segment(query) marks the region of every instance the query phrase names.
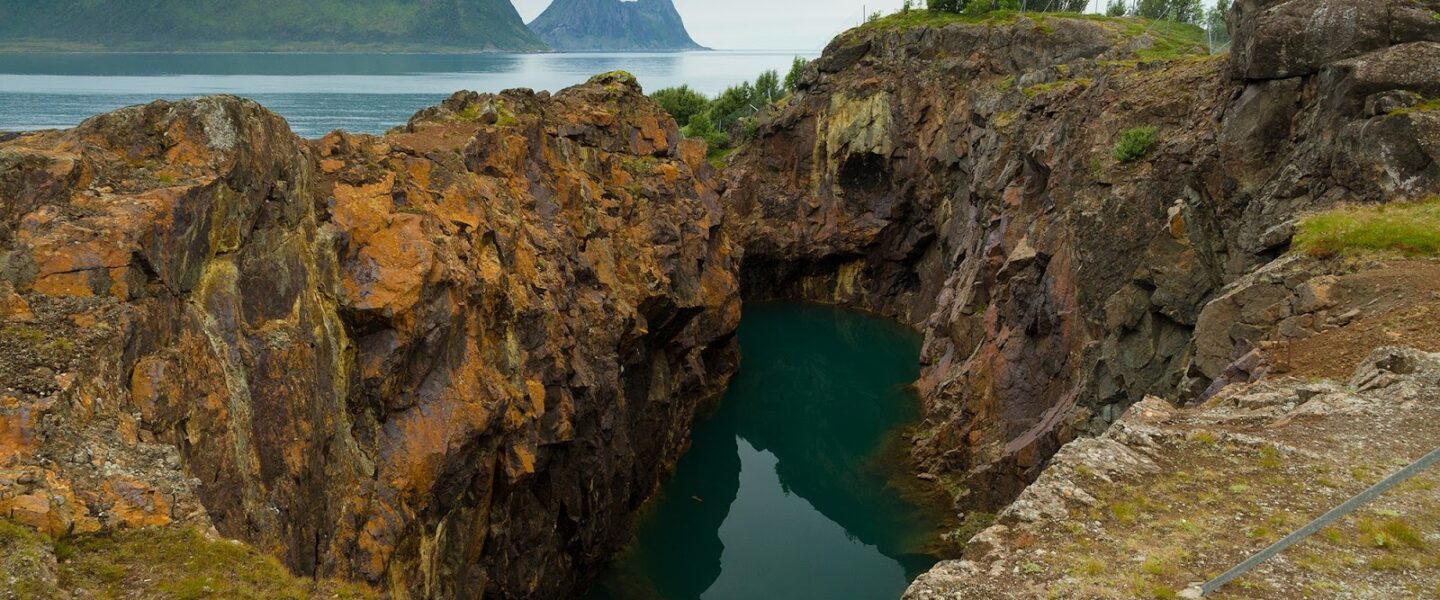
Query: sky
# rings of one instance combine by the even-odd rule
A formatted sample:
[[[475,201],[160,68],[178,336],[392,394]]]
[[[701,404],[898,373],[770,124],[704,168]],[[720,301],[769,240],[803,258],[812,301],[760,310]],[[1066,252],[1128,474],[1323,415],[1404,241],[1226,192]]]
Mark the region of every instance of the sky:
[[[812,51],[821,49],[837,34],[860,23],[865,10],[891,12],[898,10],[904,0],[673,0],[693,38],[702,45],[721,50],[801,50]],[[550,4],[550,0],[512,0],[526,23],[535,18]],[[1101,7],[1104,0],[1092,0],[1092,6]],[[1214,0],[1205,0],[1205,4],[1212,5]]]

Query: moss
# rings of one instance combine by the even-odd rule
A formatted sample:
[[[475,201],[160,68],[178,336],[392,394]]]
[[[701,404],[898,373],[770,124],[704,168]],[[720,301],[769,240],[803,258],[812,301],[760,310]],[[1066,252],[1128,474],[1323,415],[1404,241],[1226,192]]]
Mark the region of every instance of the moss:
[[[1150,153],[1157,141],[1158,128],[1154,126],[1141,126],[1124,131],[1112,150],[1113,158],[1122,163],[1129,163],[1140,159]]]
[[[1355,206],[1343,207],[1312,216],[1302,221],[1294,241],[1294,248],[1313,257],[1324,258],[1343,255],[1368,254],[1399,254],[1409,256],[1440,256],[1440,197],[1434,197],[1424,201],[1411,203],[1395,203],[1373,206]]]
[[[737,148],[718,148],[712,147],[707,154],[707,160],[715,169],[724,169],[729,156],[735,152]]]
[[[479,106],[473,103],[467,105],[456,113],[457,117],[463,120],[472,121],[478,119],[481,113]]]
[[[1399,108],[1390,111],[1389,115],[1403,115],[1420,112],[1429,112],[1440,111],[1440,98],[1434,98],[1425,100],[1415,105],[1407,107]]]
[[[977,534],[993,525],[996,518],[994,514],[976,511],[968,512],[957,528],[952,531],[948,536],[957,543],[962,544]]]
[[[42,330],[24,325],[6,325],[0,332],[0,340],[10,340],[31,347],[38,353],[47,355],[54,354],[67,355],[74,352],[76,345],[72,340],[54,337]]]
[[[85,592],[85,597],[160,597],[185,599],[214,597],[227,598],[379,598],[379,594],[363,586],[326,580],[313,580],[293,575],[275,559],[237,542],[207,539],[193,529],[173,527],[88,534],[66,538],[56,544],[57,551],[64,543],[66,560],[60,565],[58,574],[61,588]]]
[[[1034,98],[1040,95],[1062,89],[1073,87],[1088,87],[1093,84],[1093,80],[1086,78],[1072,78],[1034,85],[1025,88],[1021,91],[1029,98]]]

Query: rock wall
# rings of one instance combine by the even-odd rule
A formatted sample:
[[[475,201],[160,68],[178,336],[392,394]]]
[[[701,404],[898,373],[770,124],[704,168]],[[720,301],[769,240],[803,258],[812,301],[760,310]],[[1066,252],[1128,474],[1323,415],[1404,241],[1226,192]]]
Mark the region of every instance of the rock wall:
[[[624,74],[610,74],[552,96],[515,90],[497,96],[459,93],[383,137],[336,133],[314,142],[296,138],[281,119],[249,101],[223,97],[129,108],[93,118],[72,130],[21,135],[0,144],[0,315],[0,511],[52,533],[190,522],[254,544],[302,574],[333,574],[369,581],[400,597],[562,597],[574,592],[626,538],[630,518],[685,447],[697,405],[722,390],[736,362],[733,334],[739,315],[735,262],[702,143],[682,140],[673,122]]]
[[[998,515],[996,523],[973,537],[959,560],[944,561],[912,583],[904,600],[1069,598],[1114,599],[1143,597],[1200,598],[1198,582],[1214,577],[1432,450],[1440,436],[1440,355],[1400,347],[1381,347],[1362,360],[1347,381],[1276,379],[1231,387],[1203,404],[1179,409],[1153,396],[1135,405],[1102,436],[1077,440],[1057,452],[1044,474]],[[1425,472],[1268,561],[1213,596],[1255,599],[1343,596],[1372,599],[1433,597],[1440,571],[1427,561],[1425,541],[1440,536],[1434,493],[1437,475]],[[1413,544],[1375,542],[1382,527],[1406,532]]]
[[[1437,2],[1293,2],[1237,4],[1234,60],[1174,53],[1174,40],[1127,28],[1127,22],[1041,17],[914,27],[869,26],[841,35],[811,67],[788,105],[762,117],[755,140],[731,161],[724,194],[732,235],[745,249],[742,288],[750,297],[785,296],[852,305],[892,315],[923,330],[926,338],[920,386],[927,410],[913,449],[927,471],[969,486],[962,504],[993,507],[1005,503],[1039,474],[1047,458],[1075,435],[1101,432],[1129,405],[1146,396],[1197,398],[1229,361],[1241,357],[1258,339],[1239,331],[1203,341],[1204,360],[1196,360],[1195,327],[1204,307],[1223,287],[1285,252],[1298,214],[1343,202],[1386,202],[1440,192],[1440,112],[1407,109],[1439,94]],[[1157,127],[1155,146],[1140,160],[1122,163],[1111,152],[1124,131],[1143,126]],[[1356,17],[1317,45],[1295,15],[1324,20],[1339,7]]]

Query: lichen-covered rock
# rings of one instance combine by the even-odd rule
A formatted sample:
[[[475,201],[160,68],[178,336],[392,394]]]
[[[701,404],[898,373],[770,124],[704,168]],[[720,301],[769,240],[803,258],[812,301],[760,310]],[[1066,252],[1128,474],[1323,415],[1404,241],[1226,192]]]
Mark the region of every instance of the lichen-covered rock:
[[[1153,396],[1136,404],[1102,436],[1072,441],[1055,454],[1045,472],[965,547],[962,560],[944,561],[912,583],[905,600],[1172,597],[1201,580],[1221,573],[1433,449],[1440,432],[1440,355],[1403,348],[1378,348],[1356,368],[1348,383],[1278,379],[1230,386],[1204,404],[1179,409]],[[1290,598],[1339,589],[1356,598],[1429,597],[1440,580],[1440,570],[1429,562],[1425,543],[1376,543],[1380,528],[1406,532],[1412,541],[1434,539],[1440,526],[1433,518],[1435,474],[1423,474],[1267,562],[1220,593],[1243,598]],[[1392,561],[1407,565],[1404,578],[1377,567]]]
[[[734,367],[739,288],[710,168],[696,143],[682,140],[673,121],[624,74],[609,74],[552,96],[519,90],[496,95],[460,93],[384,137],[335,134],[309,143],[294,136],[282,120],[251,102],[225,97],[148,105],[99,116],[72,130],[24,135],[0,145],[0,270],[8,316],[0,340],[0,508],[51,531],[192,521],[281,557],[297,573],[357,577],[404,597],[555,597],[585,582],[625,538],[630,518],[685,447],[696,407],[722,389]]]
[[[1230,22],[1234,37],[1231,68],[1235,77],[1249,80],[1280,79],[1310,75],[1331,63],[1395,45],[1420,41],[1440,42],[1440,30],[1435,27],[1435,14],[1440,11],[1440,3],[1433,0],[1237,0],[1233,5]]]
[[[1207,306],[1237,280],[1286,252],[1299,214],[1345,202],[1378,202],[1419,198],[1440,192],[1433,110],[1394,110],[1440,94],[1432,37],[1440,34],[1440,20],[1404,21],[1404,39],[1379,31],[1393,25],[1361,20],[1351,50],[1304,56],[1305,72],[1274,64],[1300,55],[1272,52],[1149,62],[1134,60],[1156,41],[1125,29],[1126,22],[1042,17],[993,20],[990,24],[861,28],[839,37],[801,80],[800,90],[784,107],[760,116],[756,139],[731,159],[724,196],[733,237],[745,248],[742,287],[749,297],[782,296],[848,304],[892,315],[925,332],[921,388],[927,415],[914,452],[933,474],[964,475],[971,503],[994,508],[1013,498],[1061,445],[1078,434],[1102,432],[1128,406],[1146,396],[1197,399],[1233,360],[1240,340],[1260,340],[1241,325],[1212,317],[1196,335]],[[1292,318],[1296,279],[1275,315],[1249,315],[1266,307],[1245,301],[1241,321],[1302,333],[1317,326]],[[1300,32],[1266,27],[1237,30],[1237,48],[1277,44],[1310,48]],[[1155,144],[1135,162],[1119,161],[1112,152],[1124,131],[1155,126]],[[1233,78],[1234,65],[1246,61],[1274,68],[1272,76]],[[1256,3],[1241,2],[1234,16],[1250,20]]]

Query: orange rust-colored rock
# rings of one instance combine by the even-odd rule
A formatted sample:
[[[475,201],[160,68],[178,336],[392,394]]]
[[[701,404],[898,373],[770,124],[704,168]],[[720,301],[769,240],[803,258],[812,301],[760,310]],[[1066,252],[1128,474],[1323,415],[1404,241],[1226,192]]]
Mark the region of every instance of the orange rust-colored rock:
[[[73,130],[21,135],[0,145],[0,355],[0,507],[45,528],[65,520],[86,529],[191,522],[271,551],[297,572],[364,579],[400,597],[557,597],[585,583],[626,537],[631,518],[684,448],[698,404],[721,390],[734,366],[739,293],[711,168],[693,142],[682,142],[674,122],[625,75],[614,73],[558,93],[457,94],[385,136],[334,134],[312,142],[298,139],[280,119],[252,102],[224,97],[129,108],[92,119]]]

